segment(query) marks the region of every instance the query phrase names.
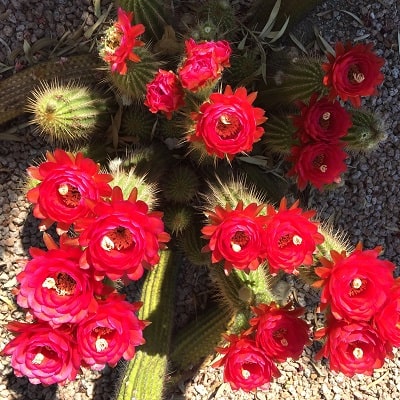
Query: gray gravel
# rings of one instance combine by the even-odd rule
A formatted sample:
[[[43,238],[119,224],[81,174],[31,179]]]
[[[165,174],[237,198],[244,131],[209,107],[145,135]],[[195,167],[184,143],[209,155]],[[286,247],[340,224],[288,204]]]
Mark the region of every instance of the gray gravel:
[[[387,60],[383,70],[386,78],[377,97],[365,100],[364,106],[378,112],[386,127],[388,138],[370,153],[351,156],[343,187],[331,192],[311,192],[308,207],[317,209],[321,219],[333,218],[335,228],[347,231],[352,242],[362,241],[367,249],[382,244],[385,257],[400,267],[400,241],[398,187],[400,176],[400,149],[398,144],[400,133],[400,114],[399,83],[400,69],[399,46],[397,36],[400,23],[400,6],[397,0],[380,0],[375,2],[331,0],[324,3],[314,11],[308,20],[319,28],[323,37],[330,43],[369,34],[368,41],[373,41],[378,54]],[[357,376],[351,379],[327,371],[325,363],[311,362],[315,348],[306,349],[303,357],[295,362],[287,362],[280,365],[282,376],[271,384],[270,390],[252,395],[232,391],[223,383],[221,371],[205,365],[170,398],[176,399],[287,399],[368,400],[400,398],[400,361],[397,355],[371,377]],[[21,270],[17,260],[26,257],[29,246],[41,243],[36,221],[31,217],[22,189],[26,167],[39,159],[46,145],[32,133],[32,128],[24,128],[16,132],[24,138],[22,142],[0,142],[0,326],[13,319],[22,319],[23,314],[13,307],[12,287],[16,284],[15,275]],[[0,0],[0,62],[9,65],[10,59],[15,57],[16,64],[23,62],[20,56],[24,39],[31,44],[45,36],[59,38],[68,30],[74,30],[82,25],[86,28],[96,21],[90,0]],[[63,387],[32,385],[24,378],[15,378],[6,357],[0,359],[0,399],[37,400],[109,400],[118,371],[107,369],[100,374],[85,370],[78,380]],[[317,293],[296,283],[298,301],[309,308],[307,316],[312,321],[314,308],[318,301]],[[195,308],[194,300],[188,295],[180,300],[180,310]],[[0,349],[11,339],[6,330],[1,329]],[[311,25],[306,23],[295,32],[300,40]],[[365,22],[362,26],[346,11],[350,11]],[[202,288],[196,287],[197,295],[203,295]],[[109,1],[104,1],[101,6],[106,9]],[[12,125],[22,122],[16,119]],[[194,275],[203,273],[195,270]]]

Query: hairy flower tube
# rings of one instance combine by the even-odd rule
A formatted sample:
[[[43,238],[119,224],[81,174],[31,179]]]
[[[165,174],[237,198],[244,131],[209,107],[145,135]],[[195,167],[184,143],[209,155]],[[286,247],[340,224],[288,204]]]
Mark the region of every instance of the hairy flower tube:
[[[133,281],[141,278],[145,269],[151,269],[159,260],[159,252],[170,239],[169,235],[164,231],[164,224],[161,218],[163,214],[157,211],[148,212],[148,207],[146,203],[137,199],[137,189],[133,190],[128,199],[124,200],[122,190],[117,186],[113,188],[111,200],[94,203],[92,209],[95,218],[81,221],[78,225],[82,230],[79,240],[80,245],[85,248],[80,263],[81,267],[86,268],[93,267],[96,279],[101,280],[105,276],[113,280],[126,276]]]
[[[277,211],[272,205],[267,205],[267,211],[268,221],[266,226],[265,237],[266,257],[268,261],[269,269],[271,273],[275,274],[280,270],[290,273],[296,272],[298,267],[302,265],[310,266],[313,262],[313,254],[316,250],[316,246],[322,243],[324,239],[323,235],[318,232],[318,223],[310,220],[317,213],[312,210],[303,212],[298,206],[299,202],[295,202],[290,208],[287,208],[287,200],[283,198]]]
[[[384,63],[384,59],[377,56],[372,50],[372,43],[366,44],[360,44],[352,45],[350,42],[345,44],[338,42],[335,47],[335,55],[327,53],[328,61],[321,66],[326,73],[323,79],[323,83],[330,90],[329,97],[332,101],[338,96],[344,101],[348,100],[356,107],[360,107],[361,103],[361,97],[373,95],[377,93],[376,87],[382,83],[384,77],[380,70]]]
[[[228,275],[232,268],[248,271],[257,269],[262,260],[265,251],[264,246],[264,238],[265,232],[264,227],[266,218],[258,215],[265,206],[252,203],[244,208],[243,202],[239,202],[234,210],[228,204],[225,209],[217,205],[214,211],[207,211],[209,224],[202,228],[203,237],[209,240],[208,244],[201,250],[204,252],[211,251],[211,260],[213,264],[223,260],[225,271]]]
[[[73,154],[57,148],[54,153],[46,152],[46,160],[37,167],[29,167],[27,171],[29,176],[40,181],[38,185],[27,192],[27,198],[34,206],[33,215],[41,221],[40,229],[45,230],[56,221],[58,229],[62,231],[67,231],[71,225],[79,219],[87,216],[90,211],[86,200],[99,201],[102,197],[111,195],[111,188],[108,182],[112,181],[112,175],[100,173],[100,167],[93,160],[84,157],[82,153]]]
[[[337,319],[343,319],[349,321],[355,320],[360,321],[370,321],[381,309],[389,298],[391,289],[394,283],[393,273],[395,269],[394,264],[386,260],[378,259],[381,249],[377,248],[372,250],[363,250],[360,244],[349,256],[346,252],[338,253],[332,249],[331,254],[332,261],[325,258],[321,257],[322,266],[315,269],[315,273],[322,279],[316,282],[315,286],[322,287],[321,300],[321,304],[323,308],[329,305],[332,315]]]
[[[140,57],[133,51],[135,47],[140,47],[144,45],[144,43],[136,38],[145,32],[145,26],[141,24],[131,25],[133,18],[133,12],[125,11],[121,8],[118,8],[118,20],[106,32],[103,41],[103,46],[100,52],[101,57],[111,66],[111,71],[124,75],[127,73],[127,61],[138,62],[140,61]]]
[[[45,322],[37,322],[28,324],[19,322],[12,322],[7,325],[8,330],[12,331],[17,336],[9,342],[2,351],[1,355],[11,355],[11,364],[17,377],[26,376],[32,384],[42,384],[46,386],[57,383],[62,385],[68,381],[74,380],[80,368],[81,358],[77,350],[76,342],[72,335],[68,326],[63,326],[59,328],[54,328]]]
[[[195,123],[195,132],[187,138],[193,142],[202,142],[205,146],[208,154],[221,158],[227,157],[231,161],[237,153],[251,151],[254,143],[258,141],[264,133],[264,129],[260,125],[266,121],[265,112],[263,109],[251,106],[257,95],[256,91],[247,95],[247,91],[244,87],[240,87],[234,91],[228,84],[223,93],[214,93],[210,95],[209,100],[203,103],[199,108],[199,112],[190,114]]]

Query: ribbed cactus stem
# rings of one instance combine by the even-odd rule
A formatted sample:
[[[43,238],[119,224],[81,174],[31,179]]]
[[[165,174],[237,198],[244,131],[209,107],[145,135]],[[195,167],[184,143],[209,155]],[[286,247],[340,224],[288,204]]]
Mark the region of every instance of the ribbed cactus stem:
[[[150,320],[151,324],[143,331],[146,342],[137,352],[135,356],[128,364],[116,397],[117,400],[161,400],[163,396],[165,375],[167,371],[167,358],[170,347],[170,342],[173,323],[173,306],[176,283],[178,264],[171,250],[166,250],[161,253],[160,262],[146,277],[142,291],[141,300],[143,304],[138,316],[142,320]]]
[[[296,130],[292,123],[290,118],[285,115],[279,116],[274,115],[269,118],[265,125],[265,137],[264,142],[268,148],[274,152],[286,155],[290,154],[290,150],[296,143],[294,136]]]

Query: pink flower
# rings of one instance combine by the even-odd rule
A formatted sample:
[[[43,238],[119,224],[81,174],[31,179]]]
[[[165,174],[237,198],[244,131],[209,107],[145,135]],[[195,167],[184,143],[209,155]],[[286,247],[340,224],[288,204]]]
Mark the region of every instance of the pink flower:
[[[11,331],[18,335],[8,343],[0,354],[11,356],[11,364],[17,377],[27,377],[32,384],[38,384],[49,385],[57,383],[62,385],[67,381],[74,380],[80,367],[80,357],[77,351],[76,342],[71,333],[68,327],[53,328],[48,324],[44,322],[37,322],[30,324],[15,322],[10,322],[7,327]]]
[[[173,72],[160,69],[152,82],[146,85],[147,89],[146,97],[144,104],[149,108],[152,113],[156,113],[160,111],[164,113],[168,119],[172,119],[172,113],[180,107],[184,105],[184,94],[178,78]]]

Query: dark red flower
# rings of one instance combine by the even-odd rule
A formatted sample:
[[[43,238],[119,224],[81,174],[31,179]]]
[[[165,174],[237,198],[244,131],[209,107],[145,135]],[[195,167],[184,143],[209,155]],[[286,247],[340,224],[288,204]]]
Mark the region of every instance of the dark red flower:
[[[234,335],[224,336],[229,343],[228,347],[215,349],[220,353],[224,354],[223,358],[212,365],[215,367],[224,366],[224,381],[229,383],[234,390],[241,389],[248,392],[258,389],[268,389],[270,383],[274,377],[279,377],[280,373],[273,361],[267,356],[263,350],[257,347],[255,341],[245,336],[241,337]]]
[[[374,320],[375,325],[381,337],[392,345],[396,347],[400,347],[400,278],[397,278],[391,290],[387,301],[381,310],[375,315]]]
[[[164,229],[161,212],[148,212],[148,207],[146,203],[137,199],[137,190],[134,189],[128,199],[124,200],[122,191],[117,185],[113,190],[111,200],[95,203],[92,209],[96,219],[88,221],[82,221],[78,225],[83,231],[79,238],[79,244],[86,248],[80,262],[83,268],[93,267],[96,279],[101,280],[105,275],[113,280],[126,276],[130,279],[139,280],[143,274],[144,268],[151,269],[159,260],[159,251],[170,238]]]
[[[76,220],[87,216],[90,211],[86,200],[98,201],[103,196],[110,196],[111,188],[108,183],[113,179],[111,175],[100,173],[100,167],[93,160],[84,157],[82,153],[73,154],[57,148],[54,153],[46,152],[46,160],[37,167],[29,167],[27,171],[32,178],[41,181],[36,187],[28,191],[27,197],[30,202],[35,204],[33,212],[34,216],[42,221],[41,230],[47,229],[53,222],[57,222],[58,229],[65,232]]]
[[[173,111],[175,111],[180,107],[184,105],[184,93],[177,76],[171,71],[167,71],[160,69],[154,79],[150,83],[146,85],[147,89],[146,97],[144,103],[149,108],[152,113],[162,112],[166,115],[167,119],[171,119]]]
[[[106,300],[99,301],[99,307],[96,313],[89,316],[79,323],[77,330],[77,335],[78,349],[82,357],[83,362],[95,370],[100,370],[107,364],[114,367],[122,357],[126,360],[132,359],[135,354],[135,347],[144,343],[143,330],[147,324],[145,321],[139,320],[135,314],[143,303],[132,303],[125,301],[123,296],[115,293],[108,296]]]
[[[214,264],[224,259],[224,266],[226,273],[230,272],[232,268],[248,271],[257,269],[263,258],[264,248],[263,242],[264,226],[266,218],[258,215],[265,206],[253,203],[244,208],[243,202],[239,202],[235,209],[231,209],[228,205],[225,209],[217,205],[214,212],[209,212],[208,216],[210,224],[202,228],[203,237],[210,241],[201,251],[212,251],[211,260]]]
[[[62,385],[67,381],[74,380],[80,367],[80,356],[77,351],[76,342],[69,329],[65,327],[53,328],[48,324],[44,322],[38,322],[30,324],[15,322],[11,322],[6,327],[17,335],[7,344],[0,354],[11,356],[11,364],[17,377],[27,377],[32,384],[42,384],[46,386],[57,383]]]
[[[226,156],[231,160],[237,154],[243,152],[251,151],[254,143],[258,141],[264,133],[264,129],[260,125],[268,119],[264,116],[265,110],[252,106],[257,94],[256,92],[248,94],[244,87],[240,87],[233,92],[229,84],[223,93],[215,93],[211,94],[209,100],[201,105],[198,113],[192,113],[191,117],[196,122],[195,133],[188,137],[189,141],[199,141],[204,143],[207,150],[208,154],[222,158]]]
[[[335,51],[336,55],[327,54],[328,62],[323,64],[322,67],[326,74],[323,80],[324,85],[328,87],[330,91],[329,96],[331,100],[335,99],[337,95],[343,100],[349,100],[356,108],[361,105],[361,96],[369,96],[377,93],[376,87],[382,83],[384,77],[380,70],[385,61],[372,52],[372,44],[357,44],[353,46],[349,43],[344,44],[339,41],[335,47]]]
[[[322,307],[329,305],[333,316],[337,319],[369,321],[380,311],[390,295],[390,291],[394,282],[393,273],[395,269],[395,265],[387,260],[378,259],[381,249],[365,250],[360,245],[350,254],[346,256],[346,252],[339,253],[331,251],[332,262],[325,258],[321,258],[322,266],[315,269],[315,273],[323,279],[315,285],[323,287],[321,298]]]
[[[289,357],[295,359],[299,358],[303,351],[305,345],[310,344],[309,333],[309,327],[305,321],[299,318],[304,312],[303,308],[292,309],[290,304],[284,307],[279,307],[273,303],[271,305],[259,304],[251,309],[256,316],[248,321],[255,332],[255,339],[258,346],[265,351],[268,356],[274,360],[279,362],[283,362]]]
[[[21,307],[29,308],[35,317],[43,321],[48,321],[50,325],[55,326],[67,323],[76,323],[83,319],[89,312],[94,312],[98,306],[94,296],[94,287],[95,283],[92,274],[79,268],[79,260],[82,254],[81,247],[71,246],[63,243],[63,236],[61,240],[61,248],[57,249],[56,245],[48,235],[45,240],[49,246],[49,250],[45,251],[38,248],[31,248],[30,253],[33,258],[27,263],[23,271],[17,275],[17,279],[20,284],[17,302]]]
[[[293,123],[298,129],[296,134],[304,144],[313,141],[322,141],[328,143],[337,143],[339,139],[347,135],[348,130],[352,124],[350,116],[346,109],[340,105],[337,101],[332,102],[326,97],[318,98],[318,94],[314,93],[311,97],[308,105],[302,102],[297,102],[297,106],[299,107],[301,114],[293,118]]]
[[[343,149],[344,145],[341,143],[332,144],[321,142],[316,143],[310,143],[303,146],[294,146],[291,151],[291,155],[288,160],[294,164],[292,168],[288,173],[288,176],[297,176],[297,184],[300,190],[303,190],[309,182],[317,188],[322,190],[324,186],[334,183],[339,183],[341,179],[340,175],[348,169],[344,160],[349,156]]]
[[[106,32],[106,36],[104,40],[104,46],[101,52],[101,55],[104,60],[111,65],[111,71],[124,75],[127,73],[127,68],[126,61],[139,62],[141,58],[133,52],[134,48],[143,46],[144,42],[137,40],[138,36],[144,33],[145,29],[144,25],[141,24],[131,25],[133,18],[133,12],[125,11],[121,8],[118,8],[118,21]]]
[[[297,268],[302,265],[310,266],[313,262],[313,254],[316,250],[316,246],[322,243],[324,239],[323,235],[318,232],[318,223],[310,220],[316,212],[312,210],[304,212],[298,207],[299,201],[295,202],[288,210],[287,206],[287,202],[284,197],[281,201],[278,211],[271,205],[267,205],[267,211],[268,221],[265,233],[265,237],[266,257],[268,261],[269,269],[270,273],[276,273],[280,270],[290,273],[296,272]]]
[[[317,358],[325,357],[329,359],[330,369],[337,372],[341,372],[350,377],[356,374],[372,375],[374,370],[383,366],[385,357],[388,356],[384,343],[381,339],[376,331],[366,322],[353,322],[338,321],[332,318],[328,321],[328,327],[322,330],[322,332],[316,332],[316,337],[320,338],[326,333],[326,341],[321,351],[317,354]]]
[[[197,43],[191,38],[185,42],[186,57],[177,72],[183,88],[195,92],[209,85],[213,85],[219,79],[224,68],[230,66],[229,59],[232,51],[228,42],[223,40],[219,41],[209,41]]]

